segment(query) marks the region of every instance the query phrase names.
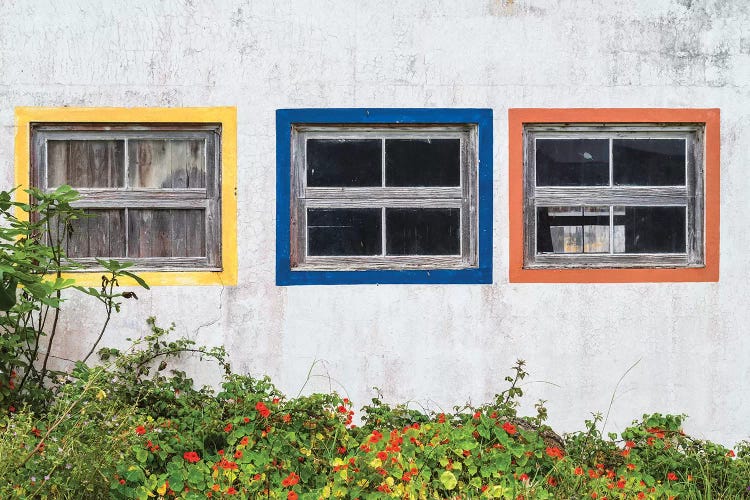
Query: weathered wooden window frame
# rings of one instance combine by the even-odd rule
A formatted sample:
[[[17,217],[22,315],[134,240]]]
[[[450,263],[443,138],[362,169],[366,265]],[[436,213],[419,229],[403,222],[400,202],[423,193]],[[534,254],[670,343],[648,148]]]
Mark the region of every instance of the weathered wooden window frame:
[[[128,234],[127,209],[204,209],[206,257],[117,257],[135,263],[133,270],[154,271],[222,271],[221,244],[221,124],[209,123],[53,123],[35,122],[30,124],[31,134],[31,161],[30,178],[31,184],[45,191],[51,191],[47,184],[47,140],[124,140],[124,188],[76,188],[82,197],[73,206],[85,209],[125,208],[126,251]],[[205,140],[206,178],[205,188],[128,188],[128,140],[145,140],[174,139],[201,139]],[[97,269],[96,258],[76,258],[86,272]]]
[[[478,266],[477,173],[477,127],[473,125],[440,125],[400,126],[395,124],[385,127],[346,125],[314,126],[300,125],[294,126],[292,132],[291,193],[291,266],[293,271],[316,270],[419,269],[461,269],[474,268]],[[309,139],[381,139],[381,187],[310,187],[306,185],[306,144]],[[454,187],[386,187],[386,174],[385,143],[386,139],[460,139],[460,184]],[[381,208],[381,256],[309,256],[307,250],[307,208]],[[386,208],[460,208],[460,255],[386,255]]]
[[[704,124],[678,123],[660,124],[589,124],[546,123],[542,124],[523,124],[524,230],[524,269],[621,268],[699,268],[705,266],[704,209]],[[613,206],[686,206],[686,253],[659,253],[617,254],[610,243],[610,254],[537,254],[537,207],[598,206],[610,206],[610,242],[613,242],[614,221]],[[666,139],[677,138],[686,139],[686,182],[684,186],[613,186],[612,140],[620,138]],[[609,139],[609,186],[536,186],[535,141],[541,139]]]

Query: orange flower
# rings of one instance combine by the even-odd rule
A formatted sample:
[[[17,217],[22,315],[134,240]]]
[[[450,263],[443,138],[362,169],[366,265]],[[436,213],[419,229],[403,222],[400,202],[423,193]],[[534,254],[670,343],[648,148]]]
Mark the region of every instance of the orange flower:
[[[212,490],[217,492],[220,491],[220,486],[217,484],[213,484],[212,488],[211,488]]]
[[[627,467],[627,469],[632,471],[636,469],[636,465],[631,463],[628,463],[626,467]]]
[[[292,491],[289,491],[287,497],[288,500],[298,500],[298,496],[296,492]]]
[[[583,469],[580,467],[576,467],[574,470],[574,474],[577,475],[582,475],[583,473]]]
[[[288,423],[291,421],[291,417],[290,414],[286,414],[282,417],[283,421],[283,422]]]
[[[556,458],[560,459],[564,457],[564,452],[560,449],[556,447],[547,447],[545,451],[546,451],[547,455],[551,457],[552,458]]]
[[[266,405],[261,401],[258,401],[256,405],[256,410],[261,416],[265,418],[269,417],[271,412],[270,411]]]
[[[291,472],[287,477],[282,480],[282,486],[287,487],[294,486],[294,485],[298,484],[299,480],[300,480],[300,476],[293,472]]]
[[[507,433],[511,435],[515,435],[517,432],[516,426],[509,422],[505,422],[502,426],[502,427]]]

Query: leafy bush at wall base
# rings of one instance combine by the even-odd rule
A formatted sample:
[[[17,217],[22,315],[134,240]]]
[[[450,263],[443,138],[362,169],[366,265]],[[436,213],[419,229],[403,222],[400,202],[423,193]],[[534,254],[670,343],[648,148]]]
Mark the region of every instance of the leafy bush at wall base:
[[[681,431],[683,416],[647,415],[619,435],[601,436],[598,416],[586,423],[586,430],[561,438],[543,424],[547,412],[540,403],[536,416],[524,417],[517,414],[518,399],[523,395],[518,383],[525,375],[522,362],[514,367],[514,375],[506,379],[510,386],[490,403],[477,408],[456,408],[452,414],[418,412],[402,406],[390,407],[377,397],[360,415],[362,426],[353,425],[352,402],[335,394],[319,394],[286,399],[267,378],[258,379],[229,372],[221,350],[203,349],[186,340],[167,341],[170,331],[150,322],[151,332],[128,351],[102,350],[108,364],[91,368],[79,363],[43,417],[22,408],[0,420],[0,498],[265,498],[286,499],[353,498],[509,498],[513,499],[576,498],[616,499],[623,498],[750,498],[750,450],[745,442],[730,450],[709,442],[692,439]],[[221,390],[195,389],[184,373],[169,371],[172,358],[190,353],[215,360],[227,372]]]

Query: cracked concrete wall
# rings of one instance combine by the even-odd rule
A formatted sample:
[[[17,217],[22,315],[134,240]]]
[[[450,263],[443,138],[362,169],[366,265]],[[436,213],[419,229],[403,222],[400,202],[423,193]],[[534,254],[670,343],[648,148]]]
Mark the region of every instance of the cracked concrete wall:
[[[616,391],[608,424],[614,431],[647,411],[689,413],[688,431],[729,444],[748,436],[750,374],[747,306],[750,236],[745,215],[750,188],[747,166],[750,123],[750,4],[742,0],[362,0],[177,1],[133,0],[124,4],[83,0],[0,0],[0,176],[3,188],[13,185],[14,106],[238,106],[238,195],[239,285],[235,287],[163,287],[139,294],[114,321],[104,343],[125,345],[125,337],[143,334],[146,316],[156,315],[162,323],[176,322],[178,332],[210,345],[226,344],[237,371],[271,375],[283,390],[295,395],[314,366],[306,390],[340,390],[362,406],[379,385],[388,401],[411,401],[437,410],[467,401],[484,402],[503,387],[502,379],[516,358],[526,359],[532,376],[527,386],[527,409],[538,397],[548,400],[551,424],[562,431],[580,429],[591,411],[607,411],[618,380],[635,363]],[[278,288],[274,284],[275,204],[274,110],[281,107],[435,107],[490,107],[494,109],[494,285],[488,286],[331,286]],[[721,279],[719,283],[559,285],[508,284],[507,107],[719,107],[722,111]],[[64,318],[60,354],[72,358],[81,355],[96,336],[101,314],[92,302],[71,297]],[[200,379],[215,380],[216,369],[194,363]]]

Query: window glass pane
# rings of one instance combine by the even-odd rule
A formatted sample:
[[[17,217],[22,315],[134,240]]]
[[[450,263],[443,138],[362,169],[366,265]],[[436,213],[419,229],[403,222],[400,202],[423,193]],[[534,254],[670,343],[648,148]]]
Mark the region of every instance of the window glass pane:
[[[115,188],[124,186],[124,142],[119,140],[49,140],[47,146],[48,186],[52,188],[65,184],[78,188],[91,188],[96,187]]]
[[[128,144],[129,164],[129,182],[131,187],[140,188],[203,188],[206,184],[206,164],[205,141],[199,140],[157,139],[159,140],[130,140]]]
[[[387,255],[460,255],[460,209],[456,208],[415,209],[409,208],[387,208],[386,213],[386,229]]]
[[[615,240],[614,251],[618,253],[686,253],[686,207],[654,207],[644,206],[638,207],[632,206],[630,207],[614,207]]]
[[[659,186],[664,185],[685,185],[686,152],[686,141],[682,139],[614,139],[613,144],[613,180],[615,185]]]
[[[460,139],[388,139],[386,143],[386,186],[460,186]]]
[[[311,187],[353,187],[382,186],[382,141],[378,139],[333,139],[308,139],[307,144],[307,185]]]
[[[308,255],[313,256],[381,255],[382,245],[382,232],[381,209],[345,209],[307,209]]]
[[[205,244],[205,211],[201,209],[128,209],[128,257],[202,257],[206,255]]]
[[[609,139],[536,139],[536,186],[592,186],[609,185]]]
[[[81,257],[125,257],[125,228],[124,209],[89,209],[85,211],[86,216],[71,222],[71,226],[64,249],[68,257],[76,258]],[[57,229],[53,223],[52,237],[56,239]]]
[[[537,253],[610,253],[610,215],[608,206],[592,207],[572,206],[574,207],[537,207]]]
[[[583,210],[583,253],[609,253],[610,249],[610,211],[609,206],[602,206],[600,207],[584,207]]]

